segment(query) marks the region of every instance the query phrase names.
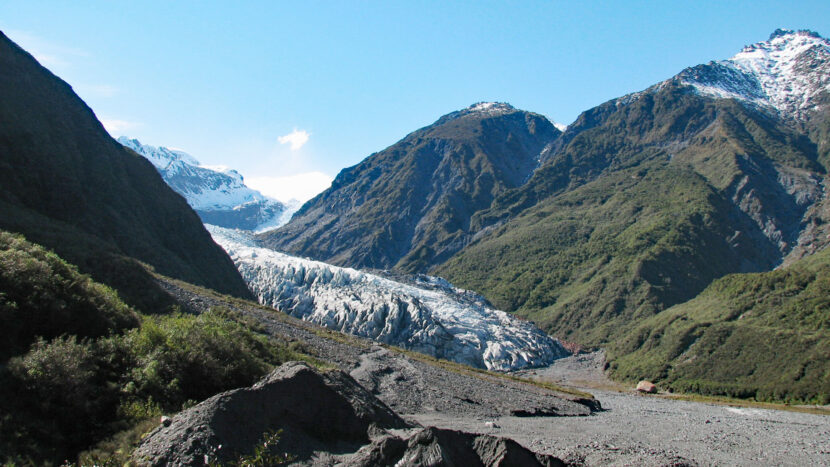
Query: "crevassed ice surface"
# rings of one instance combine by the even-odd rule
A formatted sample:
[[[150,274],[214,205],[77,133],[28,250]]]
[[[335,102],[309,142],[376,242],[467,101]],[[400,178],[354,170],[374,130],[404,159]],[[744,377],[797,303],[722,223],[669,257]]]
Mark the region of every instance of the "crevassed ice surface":
[[[372,339],[476,367],[502,371],[545,365],[568,354],[559,342],[529,323],[488,306],[483,298],[473,293],[453,288],[446,280],[420,275],[412,284],[399,282],[372,274],[288,255],[257,246],[246,232],[208,226],[214,240],[228,252],[247,283],[262,304],[276,308],[298,318],[319,324],[328,328]]]
[[[772,33],[769,40],[747,46],[739,53],[730,59],[712,62],[685,70],[678,75],[681,81],[694,87],[703,94],[721,98],[734,98],[750,102],[757,105],[772,107],[783,113],[796,117],[818,105],[815,98],[821,93],[830,91],[830,41],[811,31],[796,31],[780,29]]]

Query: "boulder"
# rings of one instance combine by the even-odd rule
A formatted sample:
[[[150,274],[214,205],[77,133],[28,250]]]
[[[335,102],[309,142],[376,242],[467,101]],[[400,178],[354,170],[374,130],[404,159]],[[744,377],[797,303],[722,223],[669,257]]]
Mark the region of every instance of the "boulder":
[[[167,424],[162,424],[147,436],[132,455],[138,465],[204,465],[210,462],[225,463],[251,453],[254,447],[269,433],[280,432],[273,454],[286,452],[298,460],[307,459],[316,451],[355,452],[362,446],[370,443],[370,433],[387,429],[411,427],[405,421],[346,374],[340,371],[319,372],[302,362],[289,362],[278,368],[252,387],[233,390],[212,397],[178,414]]]
[[[638,391],[644,393],[652,394],[657,393],[657,388],[651,381],[642,380],[637,384],[636,389]]]
[[[552,456],[534,453],[510,439],[486,435],[429,427],[416,433],[405,440],[390,436],[376,441],[356,454],[351,460],[344,464],[350,467],[366,467],[378,465],[415,466],[560,466],[567,465],[559,459]]]

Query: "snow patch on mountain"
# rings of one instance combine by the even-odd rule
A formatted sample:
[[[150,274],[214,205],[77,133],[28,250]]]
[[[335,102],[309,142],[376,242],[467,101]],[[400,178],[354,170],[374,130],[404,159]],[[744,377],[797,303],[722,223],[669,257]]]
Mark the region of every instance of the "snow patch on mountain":
[[[453,120],[467,116],[486,117],[495,117],[520,111],[508,103],[496,102],[479,102],[464,109],[452,112],[439,119],[439,122]]]
[[[260,232],[276,228],[286,223],[299,206],[285,204],[246,186],[241,173],[224,166],[211,166],[203,165],[192,156],[182,151],[142,144],[136,139],[131,139],[123,136],[118,138],[118,142],[149,160],[157,169],[167,184],[175,191],[183,196],[191,207],[198,213],[204,222],[217,224],[226,227],[240,228]]]
[[[742,51],[730,59],[712,62],[684,70],[676,78],[685,84],[692,85],[699,93],[719,98],[734,98],[756,105],[773,108],[784,114],[798,118],[805,112],[815,109],[818,95],[830,91],[830,41],[811,31],[797,31],[778,29],[770,36],[769,40],[744,47]]]
[[[556,339],[551,338],[532,324],[490,307],[481,296],[454,287],[443,279],[419,275],[410,283],[399,282],[377,275],[292,256],[257,246],[251,236],[244,232],[208,226],[214,240],[228,252],[245,280],[261,303],[278,309],[298,318],[340,331],[370,338],[445,359],[486,369],[504,371],[546,365],[569,354]]]

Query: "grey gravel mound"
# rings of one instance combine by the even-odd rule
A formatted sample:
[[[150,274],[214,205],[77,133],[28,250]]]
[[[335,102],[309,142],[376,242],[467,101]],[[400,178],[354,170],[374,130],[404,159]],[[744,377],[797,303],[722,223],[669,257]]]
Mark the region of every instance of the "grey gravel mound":
[[[210,461],[228,462],[250,452],[266,433],[283,430],[275,450],[289,453],[299,460],[310,457],[315,451],[338,452],[353,452],[370,442],[370,432],[379,430],[410,427],[407,423],[380,401],[369,393],[345,373],[338,371],[320,373],[301,362],[289,362],[276,369],[265,378],[250,388],[237,389],[214,396],[199,404],[176,415],[168,426],[161,426],[149,434],[133,454],[134,459],[141,465],[203,465]]]
[[[409,466],[562,466],[567,464],[552,456],[534,453],[509,439],[487,435],[480,435],[458,431],[441,429],[430,427],[417,432],[406,440],[395,437],[387,437],[377,441],[359,452],[349,461],[344,464],[350,467],[366,467],[382,465]]]
[[[600,409],[599,402],[592,399],[568,398],[539,387],[481,374],[452,372],[408,357],[399,353],[377,346],[360,356],[359,365],[349,373],[367,389],[400,414],[435,412],[460,416],[493,417],[520,414],[527,416],[588,416]]]

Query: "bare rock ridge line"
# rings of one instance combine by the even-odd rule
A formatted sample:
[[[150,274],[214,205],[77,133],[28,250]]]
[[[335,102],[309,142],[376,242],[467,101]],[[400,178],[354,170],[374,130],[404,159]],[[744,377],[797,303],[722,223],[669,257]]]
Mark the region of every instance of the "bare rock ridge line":
[[[202,465],[212,462],[231,462],[248,453],[265,434],[279,430],[280,439],[273,449],[275,454],[287,452],[294,461],[318,462],[320,457],[338,453],[338,462],[351,466],[394,465],[565,465],[553,456],[535,454],[511,440],[489,436],[432,428],[413,430],[416,426],[405,421],[345,373],[335,370],[321,373],[300,362],[288,362],[251,387],[233,390],[214,396],[191,408],[181,412],[149,434],[133,454],[133,459],[141,465]],[[411,429],[415,434],[393,435],[389,430]]]
[[[385,269],[395,267],[408,272],[421,271],[449,257],[467,244],[473,235],[470,222],[473,213],[490,206],[494,198],[506,190],[523,184],[538,165],[542,150],[561,134],[544,116],[516,109],[504,103],[480,103],[444,116],[431,125],[413,132],[394,145],[369,157],[355,166],[342,170],[328,189],[304,205],[289,224],[274,232],[263,234],[262,239],[264,246],[342,266]]]

